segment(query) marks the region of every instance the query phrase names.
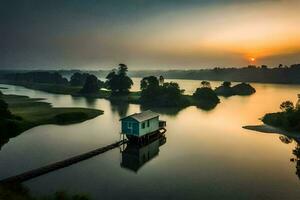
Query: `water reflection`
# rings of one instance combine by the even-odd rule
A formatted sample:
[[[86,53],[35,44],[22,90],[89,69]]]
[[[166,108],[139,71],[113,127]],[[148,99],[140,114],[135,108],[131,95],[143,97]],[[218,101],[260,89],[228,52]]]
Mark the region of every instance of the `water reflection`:
[[[142,110],[140,111],[151,110],[157,113],[166,115],[170,116],[174,116],[178,115],[180,111],[184,109],[185,108],[169,107],[170,108],[166,107],[156,107],[142,106],[141,104],[140,109]]]
[[[295,163],[296,170],[295,174],[296,174],[299,180],[300,180],[300,140],[299,138],[295,138],[282,135],[279,138],[283,143],[288,144],[292,143],[294,141],[296,142],[296,146],[293,150],[293,153],[294,157],[290,158],[290,161],[293,163]]]
[[[148,143],[141,145],[142,144],[129,143],[122,152],[122,156],[121,167],[127,169],[136,173],[141,169],[141,167],[154,158],[159,155],[159,148],[166,143],[166,139],[165,135],[160,135],[160,136],[154,139],[149,141]]]
[[[120,118],[127,116],[128,111],[129,107],[129,104],[127,103],[115,101],[110,101],[110,106],[111,110],[113,113],[117,113],[118,114]]]

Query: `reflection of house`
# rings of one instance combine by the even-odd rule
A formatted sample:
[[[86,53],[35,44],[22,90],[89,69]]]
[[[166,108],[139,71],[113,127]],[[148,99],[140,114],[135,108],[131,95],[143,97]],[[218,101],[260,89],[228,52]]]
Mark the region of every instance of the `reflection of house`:
[[[145,163],[149,161],[153,158],[159,155],[159,147],[164,144],[166,143],[166,137],[163,135],[161,135],[154,140],[153,140],[142,146],[138,144],[133,143],[129,143],[125,149],[122,153],[122,158],[121,167],[124,168],[137,172]]]
[[[150,134],[158,131],[165,126],[165,122],[159,120],[159,115],[149,110],[140,113],[136,113],[132,115],[125,117],[121,119],[122,133],[123,134],[124,134],[129,138],[141,138]]]

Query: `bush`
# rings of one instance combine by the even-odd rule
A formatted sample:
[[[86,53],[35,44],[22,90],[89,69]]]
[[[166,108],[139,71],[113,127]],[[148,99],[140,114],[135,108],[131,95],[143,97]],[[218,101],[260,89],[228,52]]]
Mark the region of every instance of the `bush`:
[[[222,96],[227,97],[235,95],[235,93],[231,87],[222,85],[223,86],[220,86],[215,89],[215,93],[218,95]]]
[[[80,91],[80,93],[86,94],[97,93],[101,87],[102,83],[101,82],[96,76],[92,75],[88,75],[85,81],[85,83],[83,87]]]
[[[232,89],[235,95],[250,95],[256,92],[255,88],[254,88],[249,84],[245,83],[241,83],[239,84],[238,84],[232,87]]]
[[[300,131],[300,110],[298,109],[293,109],[295,108],[290,106],[293,104],[289,104],[292,102],[285,101],[287,102],[283,102],[280,107],[283,111],[284,112],[272,113],[267,114],[263,117],[262,121],[266,124],[277,127],[282,128],[289,131]],[[285,105],[287,106],[282,106]]]
[[[87,73],[79,73],[78,72],[74,73],[71,77],[70,81],[70,85],[75,86],[83,86],[85,84],[86,80],[86,78],[90,75]]]
[[[236,85],[232,87],[231,86],[231,82],[225,81],[222,85],[216,88],[215,91],[218,95],[227,97],[235,95],[250,95],[256,92],[254,88],[250,85],[245,83],[241,83]]]
[[[194,99],[196,99],[198,106],[204,109],[208,109],[207,110],[214,108],[220,101],[220,100],[214,91],[210,88],[206,87],[201,87],[203,88],[197,88],[193,95]]]
[[[153,76],[149,76],[142,79],[141,84],[141,103],[144,105],[151,105],[160,107],[161,106],[167,107],[180,106],[184,106],[188,104],[188,101],[183,97],[182,92],[178,84],[174,82],[160,84],[158,79],[157,78]]]

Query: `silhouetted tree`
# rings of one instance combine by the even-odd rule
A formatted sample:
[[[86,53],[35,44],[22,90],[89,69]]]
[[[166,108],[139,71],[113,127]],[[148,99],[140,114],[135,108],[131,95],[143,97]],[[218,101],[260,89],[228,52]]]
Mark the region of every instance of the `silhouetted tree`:
[[[158,79],[154,76],[148,76],[150,77],[146,77],[141,80],[140,87],[141,90],[146,90],[150,88],[151,89],[155,89],[159,88],[159,83]]]
[[[83,86],[85,84],[86,78],[90,75],[87,73],[81,73],[77,72],[75,73],[71,76],[70,83],[73,86]]]
[[[88,75],[86,79],[85,83],[83,87],[80,91],[80,93],[86,93],[86,94],[90,93],[94,93],[98,92],[101,87],[102,83],[101,82],[96,76],[92,75]]]
[[[160,74],[159,80],[159,84],[162,85],[164,84],[164,77],[161,75]]]
[[[224,81],[222,84],[222,86],[227,87],[231,87],[231,82],[227,81]]]
[[[107,75],[106,80],[107,78],[106,84],[108,88],[112,90],[113,94],[124,94],[128,93],[133,84],[133,81],[127,76],[128,68],[125,64],[119,64],[119,66],[118,70],[113,70]]]
[[[219,103],[220,100],[219,99],[215,92],[210,88],[204,87],[200,88],[197,88],[195,92],[193,93],[193,97],[198,100],[201,101],[214,104]]]
[[[206,81],[201,81],[201,86],[204,87],[211,88],[211,86],[210,82]]]
[[[142,104],[157,106],[184,106],[186,103],[184,99],[182,97],[182,92],[178,84],[174,82],[166,83],[162,85],[159,84],[159,80],[154,76],[149,76],[149,77],[142,78],[140,87],[141,89],[141,100]]]
[[[266,65],[262,65],[261,68],[263,69],[267,69],[269,67]]]
[[[68,80],[66,78],[62,77],[62,75],[56,72],[37,72],[33,71],[35,72],[19,73],[14,73],[6,74],[4,77],[5,80],[24,83],[37,83],[56,84],[60,84],[58,85],[64,84],[68,84]]]
[[[284,101],[286,102],[282,102],[280,106],[280,109],[285,112],[289,112],[294,110],[294,104],[290,101]]]

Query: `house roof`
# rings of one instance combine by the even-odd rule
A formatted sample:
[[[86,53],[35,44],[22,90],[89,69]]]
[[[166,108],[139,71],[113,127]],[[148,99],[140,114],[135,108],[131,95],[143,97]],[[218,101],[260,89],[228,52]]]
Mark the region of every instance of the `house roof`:
[[[121,120],[125,119],[130,117],[138,121],[138,122],[142,122],[148,120],[159,116],[160,115],[156,113],[151,111],[152,110],[148,110],[140,113],[136,113],[120,119]]]

